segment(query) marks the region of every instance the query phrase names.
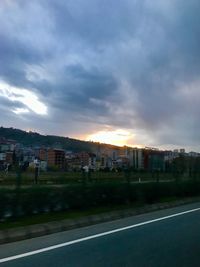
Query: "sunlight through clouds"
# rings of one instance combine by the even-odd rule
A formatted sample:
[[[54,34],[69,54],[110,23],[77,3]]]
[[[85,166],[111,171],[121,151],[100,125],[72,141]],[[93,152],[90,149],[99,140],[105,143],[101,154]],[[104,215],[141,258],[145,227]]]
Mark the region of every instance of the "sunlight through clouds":
[[[19,88],[11,86],[3,81],[0,81],[0,97],[4,97],[13,102],[21,102],[27,108],[16,108],[12,110],[14,113],[18,114],[23,113],[27,113],[31,111],[39,115],[47,115],[47,106],[38,99],[37,95],[34,94],[34,93],[23,88]]]
[[[99,142],[103,143],[116,145],[121,146],[128,144],[129,141],[132,137],[133,139],[133,134],[125,130],[121,129],[116,129],[118,130],[110,130],[100,131],[96,133],[89,135],[87,138],[88,142],[90,139],[90,141]]]
[[[17,108],[12,111],[16,114],[20,114],[29,113],[29,110],[26,108]]]
[[[0,102],[1,126],[10,126],[23,129],[29,126],[40,132],[56,135],[95,139],[119,144],[148,146],[155,147],[173,146],[188,147],[193,151],[199,150],[200,112],[199,106],[200,88],[200,55],[199,50],[200,36],[199,32],[200,18],[200,1],[196,0],[187,1],[173,0],[164,1],[138,0],[109,1],[95,0],[68,0],[42,1],[0,0]],[[116,132],[117,128],[130,132],[130,137],[123,137],[125,141]]]

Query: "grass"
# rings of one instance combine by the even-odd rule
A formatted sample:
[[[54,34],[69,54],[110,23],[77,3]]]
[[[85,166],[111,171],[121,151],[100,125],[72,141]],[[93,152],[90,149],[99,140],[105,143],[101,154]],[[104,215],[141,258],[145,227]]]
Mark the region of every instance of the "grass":
[[[165,197],[161,198],[159,202],[161,203],[168,202],[172,202],[178,200],[178,198],[174,196],[175,197]]]
[[[74,184],[81,183],[82,179],[82,172],[64,172],[58,171],[60,172],[41,172],[38,179],[39,184]],[[125,181],[126,179],[124,172],[92,172],[91,175],[91,181],[95,183],[99,183],[112,181],[114,182]],[[8,185],[9,186],[16,184],[16,174],[13,170],[7,174],[0,172],[0,185],[4,186]],[[156,180],[155,174],[149,173],[131,172],[130,176],[130,180],[134,182],[139,180],[140,177],[142,181]],[[29,171],[21,173],[21,185],[32,185],[34,182],[34,173]],[[173,180],[172,174],[168,173],[159,173],[159,179],[163,181],[166,180]]]
[[[30,216],[18,218],[16,219],[12,218],[0,223],[0,230],[4,230],[13,228],[22,227],[38,224],[46,223],[50,222],[63,220],[68,219],[77,219],[85,216],[101,214],[101,213],[114,211],[133,208],[132,209],[144,206],[144,203],[136,202],[137,203],[132,203],[124,205],[114,205],[92,208],[86,210],[78,211],[65,211],[53,212],[42,214],[37,214]],[[179,198],[175,197],[167,197],[160,199],[159,203],[170,202],[176,201]]]
[[[138,196],[137,197],[132,204],[121,204],[102,206],[93,208],[89,208],[86,210],[74,210],[55,212],[51,212],[18,218],[9,218],[4,221],[0,222],[0,230],[3,230],[11,228],[22,227],[30,225],[45,223],[54,221],[58,221],[66,219],[75,219],[90,215],[98,214],[111,211],[133,208],[144,205],[138,201],[146,201],[146,203],[152,203],[150,201],[155,201],[155,195],[153,190],[151,195],[147,190],[156,189],[150,184],[132,185],[132,182],[130,186],[136,186],[136,188],[144,187],[144,195]],[[122,173],[118,174],[112,173],[97,173],[101,179],[97,179],[97,181],[93,181],[95,187],[102,184],[104,185],[99,187],[102,191],[105,186],[111,182],[114,186],[118,184],[119,185],[126,181]],[[63,184],[55,183],[55,178],[54,173],[47,173],[42,176],[47,181],[53,181],[53,184],[44,186],[45,190],[43,193],[48,189],[54,189],[51,187],[55,187],[55,193],[57,192],[57,188],[63,187],[64,188]],[[165,198],[161,198],[159,202],[170,202],[178,199],[177,197],[173,197],[171,191],[169,193],[171,194],[166,193],[163,182],[162,184],[161,182],[159,187],[162,193]],[[63,179],[69,183],[65,185],[67,189],[71,185],[79,188],[77,181],[74,185],[71,181],[73,178],[75,182],[77,173],[63,173]],[[30,183],[32,175],[26,177],[26,173],[23,173],[22,178],[22,191],[32,192],[30,187],[31,183]],[[7,182],[14,180],[14,173],[12,177],[8,177]],[[38,194],[42,192],[40,189],[42,190],[42,186],[40,186],[36,189],[39,189]],[[185,190],[185,187],[182,187],[179,193],[182,192],[181,190]],[[124,194],[123,186],[120,192]],[[55,175],[62,175],[62,173],[55,173]],[[146,173],[144,176],[139,176],[144,180]],[[194,189],[194,184],[191,189],[190,186],[188,190]],[[166,188],[171,188],[169,183]],[[88,188],[93,187],[91,183]],[[131,177],[131,181],[135,181],[132,179],[135,177]],[[192,193],[196,193],[196,191],[192,190]],[[96,196],[98,201],[98,194],[94,196]],[[180,194],[179,196],[184,196],[184,194]],[[121,203],[124,203],[123,198]],[[11,190],[10,188],[4,190]],[[149,174],[149,178],[152,176]],[[11,187],[14,184],[10,184]],[[107,192],[109,197],[109,192],[104,191]],[[175,187],[173,185],[172,189]],[[112,186],[108,188],[112,188]],[[26,183],[23,182],[26,181]],[[166,196],[169,195],[169,197]]]
[[[72,211],[52,212],[44,214],[38,214],[30,216],[18,218],[16,219],[8,219],[5,221],[0,223],[0,230],[4,230],[12,228],[21,227],[37,224],[45,223],[50,222],[63,220],[68,219],[75,219],[80,218],[85,216],[101,214],[101,213],[108,212],[125,209],[131,208],[135,208],[141,206],[141,204],[137,203],[133,204],[127,205],[117,205],[102,207],[92,208],[87,210],[77,211]]]

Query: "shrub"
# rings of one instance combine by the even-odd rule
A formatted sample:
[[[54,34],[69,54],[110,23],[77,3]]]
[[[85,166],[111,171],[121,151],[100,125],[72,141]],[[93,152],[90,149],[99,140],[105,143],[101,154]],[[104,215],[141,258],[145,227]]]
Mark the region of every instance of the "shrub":
[[[163,198],[180,197],[188,197],[200,195],[200,182],[189,181],[185,182],[173,182],[151,183],[136,183],[132,184],[130,183],[114,182],[98,184],[75,184],[61,187],[51,186],[40,186],[36,185],[32,187],[13,190],[15,189],[0,189],[0,219],[3,219],[8,214],[14,217],[31,215],[37,213],[41,213],[60,210],[81,210],[90,208],[111,205],[117,205],[140,202],[141,203],[153,203],[159,201]]]

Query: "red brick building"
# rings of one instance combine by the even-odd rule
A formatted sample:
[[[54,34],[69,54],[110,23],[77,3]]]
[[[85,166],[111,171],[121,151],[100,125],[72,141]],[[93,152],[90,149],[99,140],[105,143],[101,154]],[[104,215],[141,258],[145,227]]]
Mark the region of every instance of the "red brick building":
[[[61,169],[64,168],[65,160],[65,151],[61,149],[54,149],[50,148],[52,149],[40,149],[39,154],[39,156],[40,160],[45,161],[46,161],[48,166],[51,167],[51,166],[55,166]]]

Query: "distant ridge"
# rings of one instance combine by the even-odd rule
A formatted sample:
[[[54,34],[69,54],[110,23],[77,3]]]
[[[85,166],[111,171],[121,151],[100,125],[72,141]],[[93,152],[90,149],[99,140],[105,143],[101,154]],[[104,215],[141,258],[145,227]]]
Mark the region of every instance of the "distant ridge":
[[[99,150],[97,149],[110,148],[120,148],[117,146],[88,141],[82,141],[80,140],[67,137],[58,136],[50,135],[42,135],[36,132],[27,132],[19,129],[11,128],[0,127],[0,137],[3,137],[7,139],[12,139],[19,143],[23,144],[24,146],[33,147],[39,146],[61,148],[71,151],[76,152],[86,151],[91,152],[95,152]]]

